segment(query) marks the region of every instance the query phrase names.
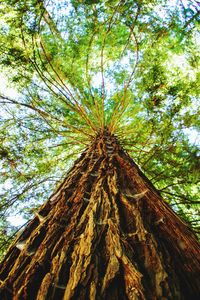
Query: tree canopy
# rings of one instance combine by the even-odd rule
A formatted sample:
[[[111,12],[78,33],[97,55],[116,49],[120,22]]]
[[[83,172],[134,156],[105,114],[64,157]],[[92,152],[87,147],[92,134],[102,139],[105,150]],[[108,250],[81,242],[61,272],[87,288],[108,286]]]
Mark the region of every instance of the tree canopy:
[[[200,42],[198,30],[199,25],[200,5],[198,1],[156,1],[143,0],[133,1],[78,0],[44,1],[40,0],[18,1],[11,0],[0,2],[0,12],[1,56],[0,60],[2,75],[9,82],[9,88],[0,87],[0,162],[1,166],[0,187],[1,200],[0,207],[0,215],[1,246],[2,252],[18,228],[9,222],[8,216],[19,214],[28,220],[63,178],[74,161],[91,142],[100,130],[107,126],[111,133],[117,136],[122,146],[132,157],[176,212],[188,222],[198,233],[199,151],[199,143],[191,138],[191,134],[196,134],[200,126],[198,117],[199,75],[199,65],[200,55],[198,49]]]

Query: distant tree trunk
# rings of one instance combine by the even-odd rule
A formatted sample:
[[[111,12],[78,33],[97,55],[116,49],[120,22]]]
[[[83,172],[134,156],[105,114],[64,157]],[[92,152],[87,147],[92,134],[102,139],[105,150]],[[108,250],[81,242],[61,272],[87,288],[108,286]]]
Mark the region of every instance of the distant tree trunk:
[[[59,188],[41,208],[36,216],[28,225],[23,232],[10,247],[0,267],[0,299],[4,300],[11,299],[63,300],[94,299],[122,300],[143,299],[151,300],[156,299],[183,299],[194,300],[199,298],[199,285],[198,278],[200,269],[199,248],[197,240],[191,231],[163,200],[157,191],[124,150],[120,146],[115,137],[105,131],[98,135],[89,148],[84,151]]]

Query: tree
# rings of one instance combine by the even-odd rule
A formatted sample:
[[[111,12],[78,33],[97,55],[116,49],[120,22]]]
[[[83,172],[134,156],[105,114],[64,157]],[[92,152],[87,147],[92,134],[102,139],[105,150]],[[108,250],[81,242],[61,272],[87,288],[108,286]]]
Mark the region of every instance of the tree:
[[[14,97],[5,92],[0,95],[5,112],[1,115],[2,143],[0,151],[3,166],[2,177],[3,187],[1,208],[2,216],[3,247],[12,231],[9,226],[7,217],[16,209],[29,219],[35,215],[11,246],[2,262],[1,281],[2,297],[21,299],[58,297],[68,299],[86,298],[115,299],[146,299],[150,298],[189,299],[196,297],[198,293],[197,272],[199,267],[197,242],[189,227],[175,215],[161,197],[160,193],[168,196],[166,200],[172,205],[177,213],[193,225],[194,230],[198,231],[195,209],[199,203],[197,198],[198,144],[192,145],[185,134],[186,128],[194,131],[199,125],[195,114],[198,94],[198,65],[199,55],[196,49],[197,35],[195,23],[199,16],[196,3],[188,2],[177,6],[165,5],[159,1],[136,1],[133,6],[132,1],[63,1],[47,3],[40,1],[5,1],[2,8],[5,13],[1,26],[2,38],[2,66],[16,90]],[[56,182],[64,180],[55,194],[40,208],[42,201],[50,194]],[[149,178],[157,185],[155,189],[125,151],[130,154]],[[72,160],[80,156],[66,178],[62,179]],[[175,59],[181,61],[182,67],[176,65]]]
[[[120,146],[116,138],[107,131],[99,133],[89,148],[83,153],[58,189],[40,209],[37,214],[10,248],[2,264],[0,275],[2,282],[0,295],[2,299],[165,299],[194,299],[198,298],[199,286],[198,273],[200,268],[199,251],[199,245],[190,229],[174,213],[163,200],[158,192]]]

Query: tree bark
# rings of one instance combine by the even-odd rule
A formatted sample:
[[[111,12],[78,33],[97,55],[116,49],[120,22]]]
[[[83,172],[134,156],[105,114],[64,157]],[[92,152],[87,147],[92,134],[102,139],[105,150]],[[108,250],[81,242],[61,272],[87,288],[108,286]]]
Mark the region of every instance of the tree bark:
[[[190,300],[198,298],[200,291],[198,277],[200,268],[199,245],[193,233],[184,222],[180,219],[164,201],[158,192],[120,145],[115,137],[106,130],[97,135],[96,139],[82,154],[57,190],[40,209],[34,218],[10,247],[0,267],[0,299],[5,300],[9,299],[20,300],[25,299],[50,300],[106,299],[110,300],[155,299],[186,299]]]

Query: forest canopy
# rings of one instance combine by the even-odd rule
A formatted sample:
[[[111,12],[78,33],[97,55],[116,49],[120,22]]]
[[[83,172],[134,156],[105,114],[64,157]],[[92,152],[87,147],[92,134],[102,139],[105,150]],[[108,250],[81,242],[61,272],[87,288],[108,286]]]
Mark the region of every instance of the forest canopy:
[[[200,59],[199,49],[200,45],[199,24],[200,16],[200,2],[185,0],[180,1],[116,0],[79,0],[44,1],[40,0],[18,1],[11,0],[0,2],[0,51],[1,79],[3,83],[0,88],[0,245],[2,253],[20,228],[8,220],[12,216],[21,216],[27,222],[36,212],[38,208],[48,197],[65,176],[68,170],[101,129],[106,127],[117,137],[121,144],[160,192],[176,213],[187,221],[195,232],[199,233],[199,149],[200,141],[196,138],[200,125],[198,114],[199,109],[200,75],[199,63]]]

